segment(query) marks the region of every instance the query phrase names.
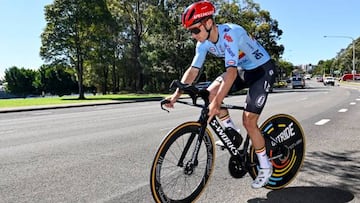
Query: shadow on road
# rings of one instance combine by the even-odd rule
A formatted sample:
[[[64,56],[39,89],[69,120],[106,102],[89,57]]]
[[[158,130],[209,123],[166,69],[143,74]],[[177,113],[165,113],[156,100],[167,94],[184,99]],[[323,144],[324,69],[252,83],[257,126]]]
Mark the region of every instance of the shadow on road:
[[[307,182],[314,186],[319,186],[330,185],[336,188],[339,188],[350,191],[355,194],[360,194],[360,186],[359,182],[360,178],[360,151],[341,151],[319,152],[315,151],[306,154],[303,170],[302,168],[301,173],[306,174],[306,176],[317,177],[313,180],[307,180]],[[334,181],[329,184],[329,178]],[[323,178],[326,176],[328,178]]]
[[[254,199],[248,200],[248,203],[290,203],[288,202],[295,203],[346,203],[354,199],[354,195],[350,192],[335,188],[329,187],[291,187],[280,190],[272,191],[267,194],[267,199],[256,198]]]
[[[354,199],[354,194],[360,194],[360,187],[359,183],[360,177],[360,151],[345,151],[339,152],[335,151],[329,152],[322,152],[316,151],[307,153],[303,167],[300,173],[305,177],[303,181],[313,186],[303,187],[291,187],[269,192],[266,199],[256,198],[247,201],[250,203],[328,203],[347,203]],[[305,178],[309,176],[309,180]],[[327,187],[326,185],[331,185]]]

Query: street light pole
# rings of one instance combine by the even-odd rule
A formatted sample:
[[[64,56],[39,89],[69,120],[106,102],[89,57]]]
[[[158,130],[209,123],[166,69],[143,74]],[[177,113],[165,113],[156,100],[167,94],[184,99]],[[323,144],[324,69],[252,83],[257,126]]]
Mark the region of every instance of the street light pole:
[[[324,38],[347,38],[352,40],[353,50],[352,68],[353,70],[352,69],[353,80],[355,80],[355,72],[356,74],[355,65],[355,39],[353,37],[347,36],[324,36]]]

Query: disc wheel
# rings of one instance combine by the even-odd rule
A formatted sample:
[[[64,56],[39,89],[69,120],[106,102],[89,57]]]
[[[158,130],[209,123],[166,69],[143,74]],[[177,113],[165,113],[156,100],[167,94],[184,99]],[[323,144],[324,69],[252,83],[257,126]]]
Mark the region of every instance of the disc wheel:
[[[303,163],[305,152],[305,139],[303,129],[297,120],[292,116],[284,114],[278,114],[269,118],[261,125],[260,129],[265,139],[266,151],[269,158],[273,166],[273,173],[268,183],[265,187],[274,190],[283,188],[291,182],[295,178]],[[250,173],[253,179],[257,176],[259,167],[257,157],[253,145],[250,150],[250,156],[251,168]]]

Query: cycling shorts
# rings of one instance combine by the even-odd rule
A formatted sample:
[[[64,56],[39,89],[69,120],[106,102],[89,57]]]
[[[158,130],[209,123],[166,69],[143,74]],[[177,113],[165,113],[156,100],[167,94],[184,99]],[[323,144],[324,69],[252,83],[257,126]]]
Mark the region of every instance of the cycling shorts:
[[[247,94],[245,105],[245,111],[251,112],[257,114],[261,114],[262,111],[267,100],[268,94],[273,85],[275,78],[275,66],[274,61],[270,60],[262,65],[252,70],[248,70],[238,69],[238,75],[233,84],[231,88],[229,93],[235,92],[245,88],[249,88]],[[215,80],[221,83],[226,73],[224,73]]]

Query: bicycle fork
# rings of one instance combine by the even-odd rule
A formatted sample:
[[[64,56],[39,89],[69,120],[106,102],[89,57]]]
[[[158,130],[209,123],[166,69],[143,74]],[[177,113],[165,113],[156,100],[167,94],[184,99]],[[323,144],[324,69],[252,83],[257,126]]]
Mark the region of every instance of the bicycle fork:
[[[206,126],[202,125],[202,127],[200,128],[198,133],[192,133],[187,141],[183,151],[181,155],[177,165],[180,167],[184,167],[184,160],[197,134],[199,134],[195,143],[195,147],[192,153],[191,158],[187,163],[185,163],[184,173],[188,175],[190,175],[193,173],[194,169],[198,164],[198,159],[197,159],[200,149],[202,140],[205,133],[206,127]]]
[[[207,126],[208,113],[208,109],[204,109],[201,113],[200,117],[198,121],[201,125],[199,132],[195,133],[191,133],[191,134],[185,146],[178,163],[178,166],[183,167],[184,163],[183,162],[197,134],[198,134],[197,141],[196,139],[195,147],[192,153],[191,158],[185,165],[184,172],[185,174],[190,175],[193,173],[194,169],[198,164],[198,156],[203,139]]]

